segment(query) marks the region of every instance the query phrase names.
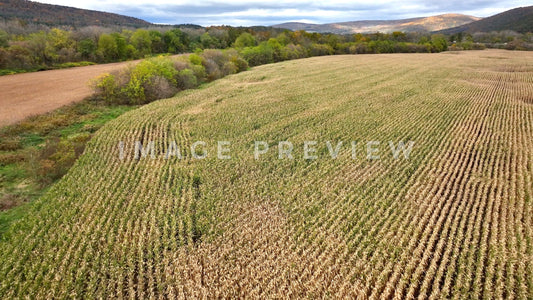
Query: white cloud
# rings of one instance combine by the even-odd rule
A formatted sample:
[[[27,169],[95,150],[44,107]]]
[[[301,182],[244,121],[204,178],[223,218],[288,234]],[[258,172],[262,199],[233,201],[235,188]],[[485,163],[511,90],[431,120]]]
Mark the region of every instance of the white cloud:
[[[223,1],[217,0],[197,1],[175,0],[79,0],[74,3],[70,0],[39,0],[39,2],[112,12],[140,18],[151,22],[173,24],[192,23],[206,26],[223,24],[232,25],[270,25],[284,22],[305,20],[312,23],[321,23],[378,19],[393,19],[426,16],[445,13],[461,13],[483,17],[489,16],[519,6],[528,6],[527,1],[519,0],[502,1],[484,0],[465,1],[461,0],[439,0],[430,2],[421,0],[393,1],[375,0],[371,2],[365,1],[336,0],[332,1],[300,0],[280,0],[272,3],[260,0]]]

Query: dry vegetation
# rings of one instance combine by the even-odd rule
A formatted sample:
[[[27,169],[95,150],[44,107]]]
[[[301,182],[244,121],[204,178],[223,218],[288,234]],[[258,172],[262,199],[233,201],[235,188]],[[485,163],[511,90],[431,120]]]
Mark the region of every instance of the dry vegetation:
[[[43,197],[34,204],[32,212],[9,229],[0,242],[0,297],[9,298],[26,296],[39,298],[190,297],[237,297],[302,298],[358,296],[364,298],[531,298],[533,294],[532,212],[533,178],[533,92],[532,53],[481,51],[477,52],[320,57],[268,65],[221,79],[198,90],[184,91],[174,98],[158,101],[121,116],[99,130],[76,165]],[[345,147],[337,160],[328,159],[326,149],[319,148],[319,160],[303,161],[301,144],[307,140],[327,141],[410,140],[417,142],[410,159],[395,160],[384,150],[380,161],[367,161],[362,151],[354,161]],[[215,140],[232,141],[232,160],[217,160],[214,154],[203,160],[194,160],[185,150],[183,160],[119,159],[117,143],[122,140],[130,147],[136,140],[153,140],[159,146],[174,139],[183,150],[199,139],[208,142],[208,151],[216,152]],[[275,147],[256,162],[251,151],[254,140],[277,141],[289,140],[296,145],[295,160],[278,160]]]

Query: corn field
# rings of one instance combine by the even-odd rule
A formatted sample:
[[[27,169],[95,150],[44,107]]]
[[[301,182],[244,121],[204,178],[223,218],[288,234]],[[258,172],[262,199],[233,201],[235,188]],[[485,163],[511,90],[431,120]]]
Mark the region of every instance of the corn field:
[[[9,229],[0,242],[0,298],[324,298],[487,298],[529,299],[533,298],[533,53],[488,50],[431,54],[401,54],[316,57],[261,66],[142,107],[113,120],[100,129],[74,167],[46,195],[33,204],[31,212]],[[387,142],[415,141],[410,158],[393,158]],[[153,141],[157,159],[134,158],[133,149],[136,141]],[[277,142],[290,141],[294,146],[294,159],[278,159]],[[216,159],[216,141],[231,142],[231,160]],[[317,141],[317,160],[302,159],[304,141]],[[194,141],[205,141],[206,158],[196,160],[188,150]],[[379,141],[380,160],[366,159],[366,141]],[[253,154],[253,141],[266,141],[271,149],[257,160]],[[163,158],[169,141],[175,141],[183,157]],[[328,156],[327,140],[334,146],[343,141],[337,160]],[[354,159],[350,143],[357,140]],[[125,154],[121,158],[119,142],[123,142]]]

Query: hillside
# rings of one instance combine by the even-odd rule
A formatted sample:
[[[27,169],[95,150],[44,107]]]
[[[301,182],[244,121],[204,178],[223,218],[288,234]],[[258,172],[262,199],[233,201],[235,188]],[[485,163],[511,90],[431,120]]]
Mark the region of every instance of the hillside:
[[[531,298],[533,289],[532,216],[533,182],[531,168],[533,161],[533,69],[523,63],[533,59],[533,53],[489,50],[431,54],[348,55],[318,57],[265,65],[206,84],[201,89],[182,92],[172,98],[154,102],[116,118],[97,131],[73,169],[32,206],[31,212],[9,228],[0,239],[0,299],[125,298],[203,298],[315,298],[482,299]],[[293,158],[278,159],[279,141],[294,144]],[[317,159],[304,159],[304,141],[316,141],[314,154]],[[415,142],[408,159],[401,150],[394,156],[400,141]],[[218,141],[228,141],[230,152],[221,152],[230,159],[217,159]],[[143,143],[145,157],[134,159],[136,140]],[[254,141],[264,141],[261,156],[254,159]],[[196,150],[206,158],[193,157],[191,148],[200,141],[207,143]],[[379,159],[368,159],[369,145],[378,151]],[[150,159],[150,140],[154,147],[154,159]]]
[[[280,28],[284,28],[292,30],[303,30],[311,32],[346,34],[355,33],[368,33],[379,32],[388,33],[396,31],[411,32],[428,32],[457,26],[479,20],[481,18],[459,14],[444,14],[435,16],[406,19],[396,20],[377,20],[345,22],[324,24],[313,24],[292,22],[275,25],[272,27]]]
[[[150,25],[150,23],[140,19],[111,13],[95,11],[56,5],[46,4],[31,1],[21,0],[0,0],[0,20],[10,20],[17,19],[30,22],[52,26],[64,25],[77,26],[88,26],[92,25],[111,26],[125,26],[140,27]]]
[[[460,26],[439,31],[439,33],[449,34],[453,34],[461,32],[475,33],[476,32],[485,32],[511,30],[521,33],[533,32],[533,6],[529,6],[527,7],[522,7],[513,9],[493,16]]]

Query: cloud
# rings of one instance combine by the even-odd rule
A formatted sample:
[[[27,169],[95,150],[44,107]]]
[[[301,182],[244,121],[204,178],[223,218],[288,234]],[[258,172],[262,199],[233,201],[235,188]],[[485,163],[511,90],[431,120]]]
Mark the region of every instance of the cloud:
[[[176,24],[192,23],[206,26],[223,24],[236,26],[269,25],[292,21],[302,21],[312,23],[326,23],[347,21],[364,20],[394,19],[427,16],[445,13],[461,13],[483,17],[489,16],[515,7],[528,5],[527,1],[517,0],[504,1],[485,0],[463,1],[465,0],[433,1],[410,0],[406,1],[391,1],[375,0],[371,2],[342,0],[326,1],[281,0],[274,2],[254,0],[230,1],[210,0],[200,1],[165,0],[81,0],[76,2],[75,7],[112,12],[139,18],[155,23]],[[71,0],[40,0],[40,2],[71,6]]]

